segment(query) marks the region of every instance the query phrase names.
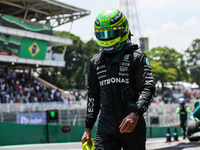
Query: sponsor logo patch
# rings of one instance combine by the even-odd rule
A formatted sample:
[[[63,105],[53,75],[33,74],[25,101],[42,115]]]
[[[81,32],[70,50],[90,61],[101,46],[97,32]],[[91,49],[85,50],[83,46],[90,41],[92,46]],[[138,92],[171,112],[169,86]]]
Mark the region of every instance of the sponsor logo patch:
[[[118,83],[122,83],[129,84],[129,79],[127,78],[119,78],[121,77],[117,78],[113,77],[105,80],[103,80],[99,82],[100,86],[110,85],[111,84]]]

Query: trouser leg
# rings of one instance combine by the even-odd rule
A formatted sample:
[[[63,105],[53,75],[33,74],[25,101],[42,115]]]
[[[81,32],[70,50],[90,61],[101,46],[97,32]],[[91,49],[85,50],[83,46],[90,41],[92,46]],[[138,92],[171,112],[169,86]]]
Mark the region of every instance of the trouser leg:
[[[121,147],[120,142],[117,138],[116,136],[116,138],[109,135],[106,135],[104,132],[104,134],[97,131],[95,141],[95,150],[121,150]]]
[[[146,148],[146,125],[143,117],[141,117],[138,121],[138,123],[133,131],[134,132],[128,133],[124,133],[120,134],[120,140],[122,144],[123,150],[145,150]]]

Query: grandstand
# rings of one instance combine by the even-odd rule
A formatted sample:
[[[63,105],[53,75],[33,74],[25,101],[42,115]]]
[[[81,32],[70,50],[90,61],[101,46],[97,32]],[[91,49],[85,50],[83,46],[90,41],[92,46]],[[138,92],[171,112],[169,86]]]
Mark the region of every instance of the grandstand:
[[[1,68],[5,68],[9,69],[14,67],[15,69],[20,68],[27,68],[31,69],[39,66],[42,67],[64,67],[65,63],[63,57],[64,53],[56,56],[54,61],[51,56],[52,55],[51,48],[53,46],[64,46],[72,44],[72,40],[66,38],[62,38],[58,37],[52,35],[52,30],[56,27],[81,18],[90,14],[90,11],[79,8],[69,5],[53,0],[23,0],[19,1],[7,0],[1,0],[0,3],[0,62]]]
[[[17,70],[26,70],[32,75],[32,71],[34,68],[53,67],[64,67],[65,65],[64,56],[67,45],[71,45],[73,42],[71,39],[58,37],[53,35],[53,29],[61,25],[74,21],[90,14],[90,11],[73,6],[62,3],[55,0],[20,0],[22,1],[14,0],[1,0],[0,3],[0,70],[3,71],[8,75],[10,71]],[[59,54],[52,51],[52,47],[56,46],[65,46],[63,53]]]
[[[44,102],[55,101],[47,96],[50,91],[53,90],[62,96],[62,98],[73,100],[75,99],[73,95],[67,94],[61,89],[33,75],[33,69],[40,68],[60,67],[64,67],[65,65],[64,57],[67,45],[72,45],[73,41],[67,37],[65,38],[53,35],[53,29],[59,26],[82,18],[86,16],[90,15],[90,11],[70,5],[54,0],[1,0],[0,3],[0,78],[1,82],[0,97],[1,109],[0,113],[2,122],[16,122],[16,118],[21,114],[18,113],[24,113],[31,109],[32,112],[39,111],[44,112],[48,109],[58,109],[59,107],[55,103],[44,106],[50,106],[46,108],[40,103],[40,110],[35,102]],[[57,46],[63,46],[64,48],[63,53],[57,53],[52,50],[52,48]],[[37,95],[36,87],[43,88],[45,87],[45,91],[43,91],[43,95]],[[21,93],[15,88],[20,86],[18,82],[22,82],[24,88]],[[27,87],[25,86],[31,87],[27,89],[33,91],[28,94],[26,93]],[[15,103],[20,103],[22,107],[20,107],[22,109],[14,109],[19,108]],[[10,103],[10,108],[6,107],[7,103]],[[57,102],[63,102],[58,97]]]

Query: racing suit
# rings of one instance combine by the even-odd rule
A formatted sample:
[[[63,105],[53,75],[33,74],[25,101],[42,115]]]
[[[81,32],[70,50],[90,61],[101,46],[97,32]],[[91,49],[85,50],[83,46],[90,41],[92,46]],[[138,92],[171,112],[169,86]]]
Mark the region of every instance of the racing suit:
[[[187,115],[190,114],[190,108],[184,105],[179,106],[176,110],[176,114],[179,114],[180,116],[180,126],[182,130],[184,140],[186,137],[186,133],[187,119]]]
[[[100,110],[99,120],[96,134],[95,143],[95,150],[121,150],[121,146],[126,150],[145,150],[146,134],[146,126],[145,121],[143,117],[143,113],[147,111],[148,108],[154,97],[155,89],[154,81],[150,65],[146,56],[141,50],[140,52],[138,45],[128,42],[123,49],[115,53],[109,54],[104,53],[100,51],[100,52],[93,57],[90,62],[90,67],[88,77],[88,92],[87,115],[85,120],[86,124],[86,128],[92,129]],[[119,133],[119,126],[123,119],[132,112],[135,112],[140,116],[137,124],[134,130],[130,133]]]

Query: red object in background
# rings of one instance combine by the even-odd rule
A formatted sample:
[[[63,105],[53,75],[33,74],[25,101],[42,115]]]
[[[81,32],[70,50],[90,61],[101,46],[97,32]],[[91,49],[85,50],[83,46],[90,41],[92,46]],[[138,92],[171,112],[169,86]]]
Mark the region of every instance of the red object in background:
[[[71,131],[71,127],[69,126],[63,126],[61,129],[62,132],[65,133],[69,133]]]

